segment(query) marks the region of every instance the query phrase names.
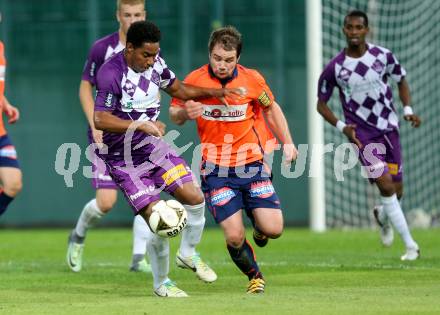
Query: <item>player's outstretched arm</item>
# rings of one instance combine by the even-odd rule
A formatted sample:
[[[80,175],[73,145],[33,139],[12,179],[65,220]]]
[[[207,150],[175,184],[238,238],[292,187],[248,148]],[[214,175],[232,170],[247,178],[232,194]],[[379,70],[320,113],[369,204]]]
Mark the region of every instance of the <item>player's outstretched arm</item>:
[[[202,98],[210,98],[208,97],[218,98],[223,104],[227,105],[226,97],[239,97],[243,96],[243,89],[239,88],[230,89],[226,88],[219,89],[211,88],[200,87],[192,85],[187,84],[182,82],[176,78],[172,85],[165,90],[170,96],[183,100],[188,100]]]
[[[283,144],[283,149],[286,163],[289,163],[297,159],[297,150],[294,144],[289,128],[287,121],[283,112],[281,108],[278,103],[274,102],[271,106],[269,106],[265,113],[269,126],[276,136]]]
[[[135,131],[135,130],[143,132],[146,134],[152,135],[158,137],[162,136],[162,133],[154,122],[146,121],[135,121],[120,119],[119,117],[115,116],[109,112],[103,111],[95,111],[94,116],[94,121],[95,127],[99,130],[116,133],[124,133],[128,131]]]

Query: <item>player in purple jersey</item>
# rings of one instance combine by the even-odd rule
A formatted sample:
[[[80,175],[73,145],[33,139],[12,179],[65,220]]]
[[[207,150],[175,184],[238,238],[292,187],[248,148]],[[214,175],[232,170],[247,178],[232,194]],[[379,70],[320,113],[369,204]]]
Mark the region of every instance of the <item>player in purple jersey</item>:
[[[200,241],[205,221],[204,212],[204,199],[201,190],[194,185],[194,179],[190,169],[184,160],[174,152],[168,144],[161,139],[163,132],[156,124],[160,111],[159,90],[163,90],[170,95],[184,100],[205,97],[215,97],[224,99],[225,96],[241,95],[241,89],[211,89],[192,86],[180,82],[159,55],[160,30],[152,22],[134,22],[128,30],[126,48],[108,60],[99,70],[97,80],[97,94],[95,102],[94,122],[97,129],[103,130],[103,147],[97,150],[98,156],[102,158],[109,170],[110,175],[120,188],[135,213],[143,217],[147,223],[153,208],[160,200],[159,194],[162,190],[170,194],[185,206],[188,213],[188,225],[182,232],[182,240],[178,255],[182,267],[192,269],[205,282],[215,281],[217,276],[201,259],[195,251],[195,247]],[[147,245],[147,251],[150,258],[154,282],[153,287],[156,295],[166,297],[183,297],[188,295],[181,290],[168,278],[169,264],[169,246],[168,239],[160,237],[146,228],[149,238]]]
[[[129,27],[135,21],[145,20],[146,14],[144,0],[117,0],[117,6],[116,17],[119,23],[119,30],[96,41],[91,49],[84,68],[80,85],[79,94],[80,100],[89,125],[88,136],[89,143],[102,143],[102,131],[96,129],[93,120],[94,98],[93,90],[96,85],[96,76],[99,69],[106,60],[115,54],[123,50],[125,46],[126,34]],[[67,264],[74,272],[79,272],[82,267],[82,256],[87,230],[95,224],[107,213],[111,210],[117,199],[117,186],[110,177],[104,163],[93,154],[93,174],[92,185],[96,190],[96,196],[85,205],[74,229],[70,235],[67,256]],[[145,258],[146,246],[145,221],[136,216],[133,223],[133,254],[130,270],[137,271],[151,272],[151,268]]]
[[[370,181],[376,183],[381,195],[381,205],[375,208],[374,213],[381,230],[382,243],[389,247],[393,241],[393,231],[389,221],[399,233],[406,246],[406,252],[400,259],[405,260],[414,260],[420,257],[419,247],[412,237],[399,202],[402,195],[403,187],[402,177],[403,173],[401,152],[398,129],[398,118],[393,104],[392,91],[388,82],[390,78],[397,82],[400,99],[404,107],[404,119],[411,122],[413,127],[419,127],[421,122],[418,116],[414,114],[411,106],[409,85],[405,79],[406,71],[402,68],[394,54],[388,49],[365,42],[365,38],[369,31],[368,24],[368,17],[364,12],[355,10],[348,13],[344,20],[343,31],[346,37],[347,47],[331,60],[322,73],[318,83],[318,98],[317,109],[327,122],[335,126],[347,136],[349,140],[359,148],[359,160],[368,172]],[[335,87],[338,88],[345,118],[345,122],[339,120],[330,109],[327,104]]]

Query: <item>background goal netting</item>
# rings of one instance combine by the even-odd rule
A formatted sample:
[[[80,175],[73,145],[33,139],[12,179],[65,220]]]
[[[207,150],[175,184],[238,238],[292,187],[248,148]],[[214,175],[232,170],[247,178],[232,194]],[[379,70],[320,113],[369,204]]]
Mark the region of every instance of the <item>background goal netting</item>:
[[[359,9],[368,13],[370,25],[370,36],[367,41],[389,48],[397,57],[402,65],[407,71],[407,77],[412,93],[412,104],[416,113],[420,115],[423,122],[420,128],[414,130],[402,118],[402,108],[394,81],[394,103],[400,113],[401,123],[401,143],[403,148],[404,170],[404,197],[402,201],[402,207],[408,216],[421,213],[434,218],[433,224],[440,211],[440,0],[352,0],[322,0],[322,38],[323,60],[325,64],[345,46],[345,38],[342,32],[342,25],[345,14],[352,9]],[[326,227],[367,227],[372,225],[371,211],[379,196],[376,187],[371,185],[361,176],[359,167],[344,173],[344,181],[337,181],[334,174],[334,164],[340,163],[342,157],[326,154],[325,161],[325,189]],[[345,139],[335,128],[326,123],[324,129],[324,143],[341,144]],[[336,89],[329,105],[339,118],[343,117]]]

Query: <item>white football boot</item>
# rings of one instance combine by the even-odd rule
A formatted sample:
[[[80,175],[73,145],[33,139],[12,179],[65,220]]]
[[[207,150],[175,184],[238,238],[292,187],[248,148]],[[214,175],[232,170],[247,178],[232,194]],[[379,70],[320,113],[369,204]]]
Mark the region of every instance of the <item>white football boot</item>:
[[[414,248],[407,248],[406,252],[402,257],[401,255],[401,260],[404,261],[413,261],[418,259],[419,257],[420,259],[420,251],[418,247]]]
[[[68,241],[68,246],[66,258],[67,263],[69,267],[72,271],[77,272],[81,271],[82,267],[82,257],[84,246],[84,244],[77,243],[73,240],[73,236],[71,235],[75,232],[73,230],[72,232],[69,236]]]
[[[170,280],[167,280],[155,290],[154,291],[155,295],[159,296],[160,297],[174,297],[178,298],[183,297],[188,297],[188,295],[182,290],[177,287],[175,283]]]
[[[179,250],[176,255],[176,265],[181,268],[189,269],[196,273],[197,277],[201,280],[208,283],[214,282],[218,278],[215,272],[201,259],[199,253],[189,257],[181,257]]]

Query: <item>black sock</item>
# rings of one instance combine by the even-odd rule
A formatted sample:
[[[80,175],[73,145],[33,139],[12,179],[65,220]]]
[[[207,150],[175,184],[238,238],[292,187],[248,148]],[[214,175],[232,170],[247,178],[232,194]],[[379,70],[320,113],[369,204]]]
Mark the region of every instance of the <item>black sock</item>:
[[[0,215],[2,215],[6,210],[8,206],[12,201],[14,198],[9,196],[2,191],[0,193]]]
[[[228,250],[232,259],[239,269],[250,279],[257,277],[263,278],[258,266],[254,252],[250,244],[245,240],[243,244],[240,248],[235,248],[227,245]]]

